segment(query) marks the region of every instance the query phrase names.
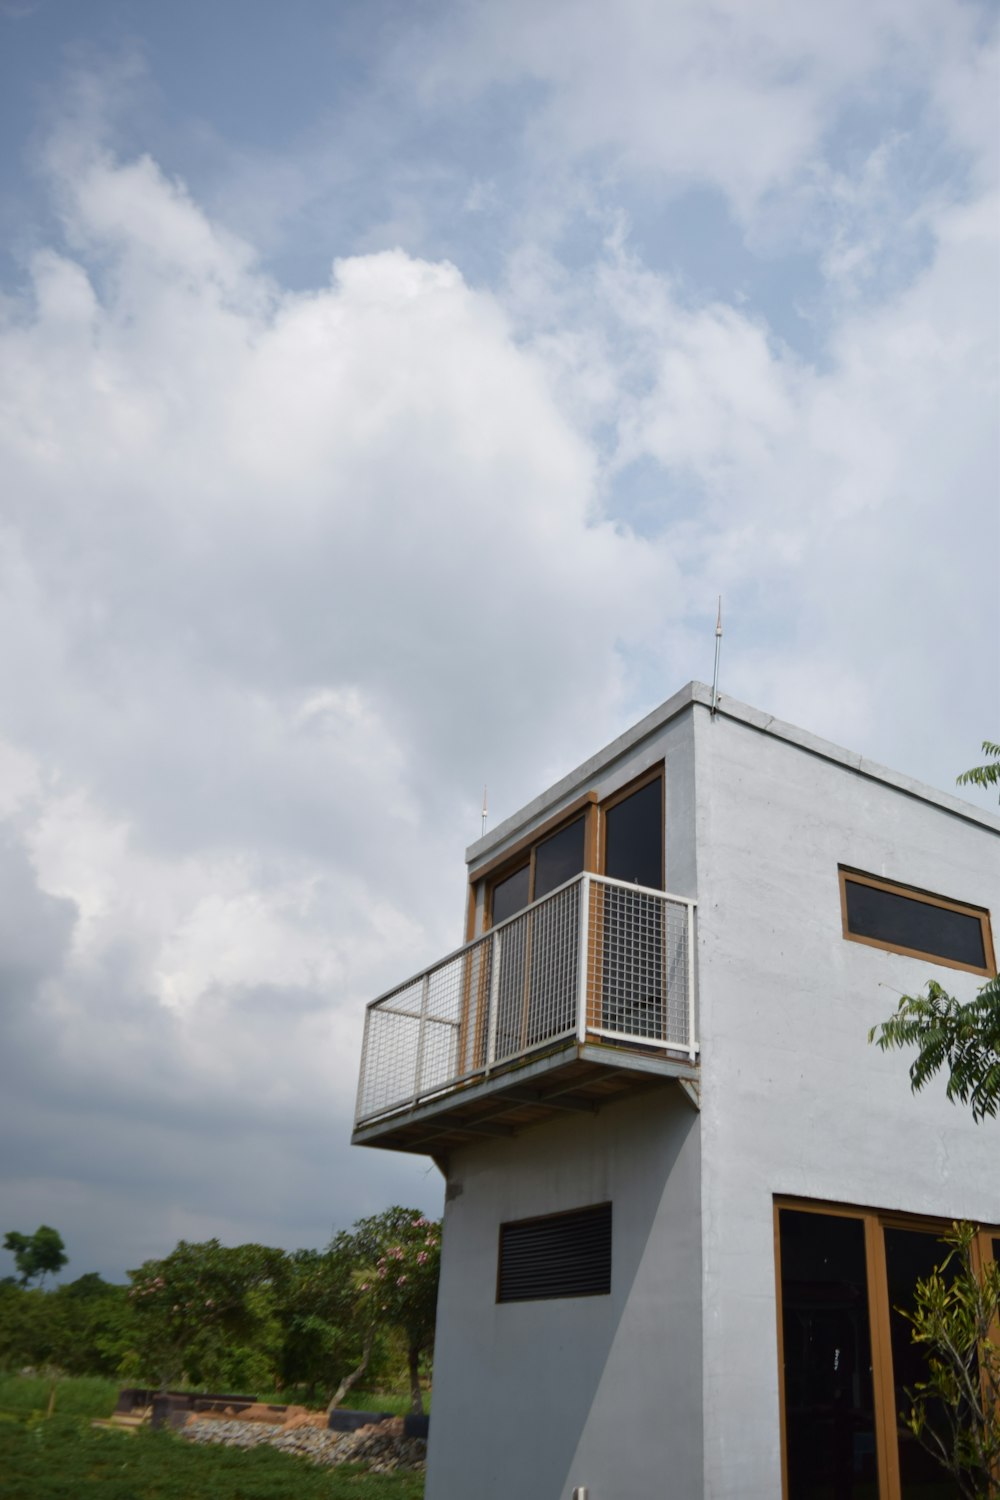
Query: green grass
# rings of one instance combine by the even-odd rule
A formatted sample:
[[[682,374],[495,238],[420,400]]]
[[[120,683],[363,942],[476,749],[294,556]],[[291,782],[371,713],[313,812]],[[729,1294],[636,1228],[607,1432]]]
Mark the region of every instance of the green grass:
[[[344,1409],[379,1412],[390,1412],[395,1415],[404,1415],[410,1412],[411,1403],[409,1393],[379,1393],[351,1390],[341,1404]],[[430,1408],[429,1393],[424,1392],[424,1408],[427,1413]]]
[[[424,1485],[423,1474],[371,1475],[353,1464],[322,1470],[301,1459],[262,1446],[246,1451],[189,1443],[169,1432],[118,1432],[92,1428],[90,1418],[108,1416],[115,1407],[119,1383],[85,1376],[57,1380],[53,1417],[46,1417],[53,1383],[50,1378],[0,1374],[0,1500],[290,1500],[422,1500]],[[354,1393],[353,1409],[406,1411],[407,1397]]]
[[[58,1414],[85,1417],[108,1417],[114,1409],[120,1387],[117,1382],[99,1377],[66,1377],[56,1381],[55,1410]],[[0,1375],[0,1412],[28,1415],[47,1412],[52,1390],[52,1378],[42,1376]]]
[[[321,1470],[302,1460],[262,1446],[248,1451],[192,1444],[173,1434],[145,1428],[131,1434],[91,1428],[86,1420],[57,1412],[50,1420],[36,1416],[0,1422],[0,1492],[3,1500],[290,1500],[422,1500],[423,1475],[408,1473],[371,1476],[353,1465]]]
[[[391,1392],[351,1389],[341,1403],[342,1410],[386,1412],[401,1416],[410,1413],[410,1395],[408,1390]],[[289,1387],[277,1393],[263,1393],[258,1396],[261,1401],[304,1405],[313,1409],[322,1409],[327,1404],[321,1393],[310,1399],[304,1388]],[[424,1413],[429,1413],[431,1408],[431,1392],[423,1390]]]

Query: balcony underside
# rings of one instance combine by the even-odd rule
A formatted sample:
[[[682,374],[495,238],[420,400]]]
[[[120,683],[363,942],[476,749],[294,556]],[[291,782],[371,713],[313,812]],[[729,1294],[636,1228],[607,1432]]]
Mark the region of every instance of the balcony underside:
[[[698,1099],[699,1066],[686,1057],[589,1042],[582,1044],[572,1037],[558,1047],[517,1060],[468,1085],[392,1113],[354,1129],[353,1144],[439,1156],[480,1137],[510,1137],[534,1125],[567,1113],[592,1113],[607,1104],[649,1088],[680,1084],[694,1104]]]

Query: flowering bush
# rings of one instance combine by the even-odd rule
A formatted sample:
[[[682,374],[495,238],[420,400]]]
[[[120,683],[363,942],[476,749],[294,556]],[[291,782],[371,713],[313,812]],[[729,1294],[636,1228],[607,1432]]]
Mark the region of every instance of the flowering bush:
[[[441,1224],[411,1210],[394,1208],[375,1218],[362,1221],[355,1227],[359,1246],[369,1252],[364,1264],[354,1274],[360,1314],[370,1328],[393,1326],[401,1329],[407,1342],[413,1410],[422,1411],[419,1372],[420,1358],[433,1344],[440,1261]]]

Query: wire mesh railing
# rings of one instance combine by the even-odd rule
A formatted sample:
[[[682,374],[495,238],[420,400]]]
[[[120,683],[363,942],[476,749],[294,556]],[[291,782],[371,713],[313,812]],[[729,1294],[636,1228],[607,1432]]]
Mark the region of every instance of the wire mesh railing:
[[[537,1050],[568,1039],[601,1041],[651,1051],[683,1054],[693,1061],[697,1054],[694,970],[694,903],[671,895],[584,873],[369,1004],[367,1008],[355,1122],[360,1126],[465,1085]]]

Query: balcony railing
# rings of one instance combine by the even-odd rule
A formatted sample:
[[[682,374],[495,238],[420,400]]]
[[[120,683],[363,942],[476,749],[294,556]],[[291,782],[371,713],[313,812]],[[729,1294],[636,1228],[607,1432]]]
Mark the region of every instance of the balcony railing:
[[[359,1127],[478,1081],[540,1050],[559,1044],[602,1042],[618,1047],[679,1054],[693,1062],[697,1055],[694,972],[694,902],[596,875],[584,873],[369,1004],[366,1017],[355,1125]]]

